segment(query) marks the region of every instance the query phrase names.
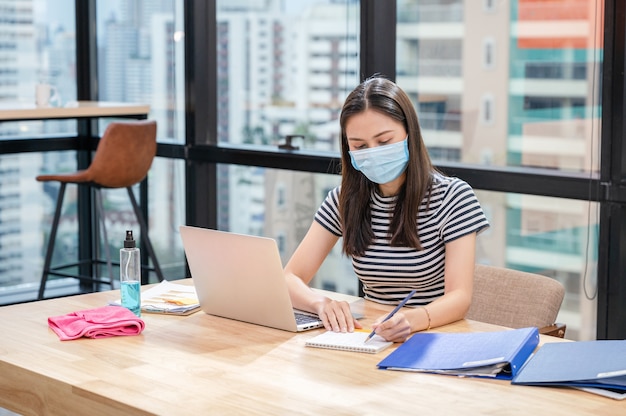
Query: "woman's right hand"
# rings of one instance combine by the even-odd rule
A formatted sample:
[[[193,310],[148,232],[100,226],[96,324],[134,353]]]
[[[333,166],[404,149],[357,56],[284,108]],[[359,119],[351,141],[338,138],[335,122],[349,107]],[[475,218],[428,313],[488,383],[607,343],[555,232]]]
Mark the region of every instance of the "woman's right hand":
[[[353,317],[348,302],[344,301],[339,301],[324,297],[321,301],[316,303],[315,306],[316,312],[322,321],[326,330],[337,332],[353,332],[355,328],[362,328],[361,324]]]

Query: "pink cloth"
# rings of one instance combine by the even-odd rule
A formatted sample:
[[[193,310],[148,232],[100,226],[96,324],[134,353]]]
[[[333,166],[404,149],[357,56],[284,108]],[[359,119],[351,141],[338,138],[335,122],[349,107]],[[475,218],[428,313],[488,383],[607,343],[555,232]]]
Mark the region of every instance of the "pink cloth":
[[[106,306],[102,307],[74,312],[64,315],[52,317],[48,317],[48,325],[59,337],[62,341],[69,340],[73,340],[81,337],[96,338],[103,338],[115,336],[122,336],[137,335],[141,333],[145,326],[144,321],[139,318],[126,308],[119,306]]]

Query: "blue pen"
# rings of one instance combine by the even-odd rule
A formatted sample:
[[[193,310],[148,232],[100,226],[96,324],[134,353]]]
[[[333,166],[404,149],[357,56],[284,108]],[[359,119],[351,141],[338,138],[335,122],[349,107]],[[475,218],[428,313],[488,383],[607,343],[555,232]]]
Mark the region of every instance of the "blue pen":
[[[411,297],[415,294],[417,290],[413,290],[389,313],[381,323],[382,323],[388,320],[395,315],[400,308],[404,306]],[[365,343],[367,343],[375,334],[375,330],[372,330],[372,331],[368,336],[364,342]]]

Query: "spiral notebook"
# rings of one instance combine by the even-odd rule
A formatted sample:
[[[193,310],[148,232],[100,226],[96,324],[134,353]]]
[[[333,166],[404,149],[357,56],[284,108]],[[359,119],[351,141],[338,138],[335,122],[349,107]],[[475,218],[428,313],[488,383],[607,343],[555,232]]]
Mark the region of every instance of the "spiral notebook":
[[[328,331],[309,339],[305,342],[305,346],[329,349],[367,353],[377,353],[394,344],[377,335],[373,336],[366,344],[365,341],[370,333],[359,331],[344,333]]]

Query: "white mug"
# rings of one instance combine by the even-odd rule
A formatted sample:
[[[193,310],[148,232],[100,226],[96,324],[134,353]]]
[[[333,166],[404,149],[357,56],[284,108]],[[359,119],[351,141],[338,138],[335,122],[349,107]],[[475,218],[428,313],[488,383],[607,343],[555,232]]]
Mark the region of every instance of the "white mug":
[[[36,107],[49,107],[51,103],[57,100],[57,93],[56,88],[49,84],[41,83],[36,85],[35,93],[36,103]]]

